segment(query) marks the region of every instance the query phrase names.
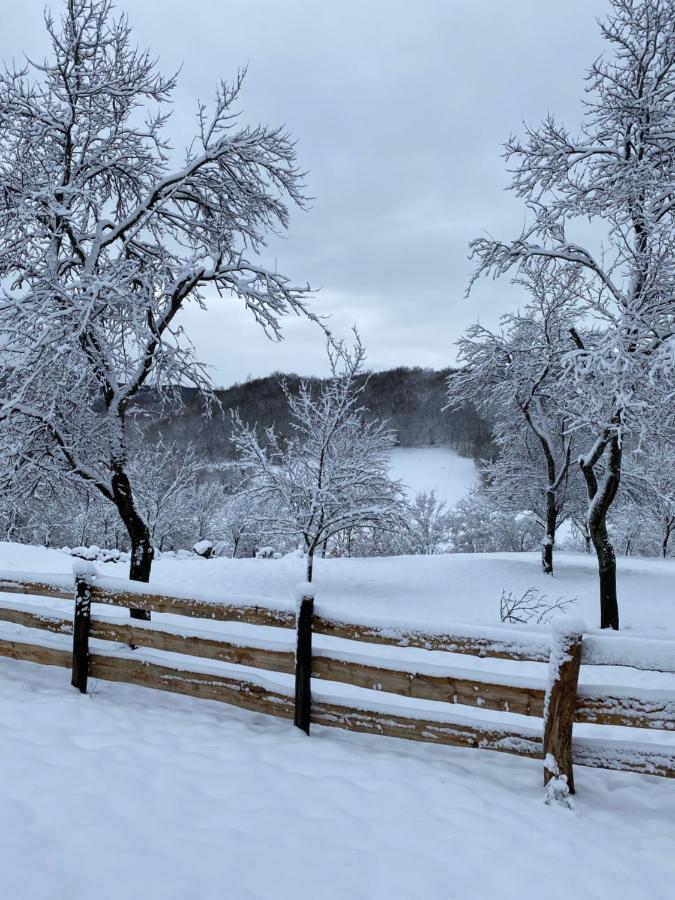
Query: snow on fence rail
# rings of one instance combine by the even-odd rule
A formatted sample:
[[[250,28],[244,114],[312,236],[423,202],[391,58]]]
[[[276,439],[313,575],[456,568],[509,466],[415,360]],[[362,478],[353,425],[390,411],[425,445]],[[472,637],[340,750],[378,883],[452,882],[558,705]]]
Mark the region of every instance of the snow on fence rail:
[[[516,629],[464,626],[446,630],[430,624],[412,627],[374,620],[355,623],[315,609],[312,596],[303,596],[298,607],[257,598],[224,603],[215,595],[195,598],[177,590],[156,594],[149,585],[84,573],[75,576],[35,576],[25,573],[0,573],[0,594],[20,594],[75,601],[75,617],[16,600],[0,599],[0,620],[22,627],[0,637],[0,656],[72,668],[72,684],[85,692],[89,677],[125,682],[215,700],[293,720],[308,733],[312,723],[436,743],[485,748],[548,760],[544,773],[546,782],[559,770],[574,790],[572,763],[675,777],[675,749],[659,745],[571,738],[574,721],[675,731],[675,691],[585,685],[578,687],[580,664],[623,666],[675,673],[675,642],[583,632],[583,624],[573,621],[549,634]],[[549,663],[549,680],[392,659],[354,652],[311,647],[314,633],[372,644],[412,647],[491,658]],[[91,614],[91,603],[141,609],[185,617],[280,627],[297,631],[295,652],[285,642],[221,636],[208,630]],[[544,718],[543,741],[541,725],[524,726],[459,714],[452,704]],[[334,696],[322,689],[312,698],[313,679],[384,692],[382,699]],[[387,703],[386,694],[445,703],[447,708],[431,713]],[[222,671],[214,661],[295,676],[295,686],[266,679],[262,673]],[[168,657],[161,664],[142,654],[145,649],[185,656],[185,666]],[[90,639],[115,643],[111,650],[90,647]],[[50,638],[36,639],[35,632],[51,632]]]

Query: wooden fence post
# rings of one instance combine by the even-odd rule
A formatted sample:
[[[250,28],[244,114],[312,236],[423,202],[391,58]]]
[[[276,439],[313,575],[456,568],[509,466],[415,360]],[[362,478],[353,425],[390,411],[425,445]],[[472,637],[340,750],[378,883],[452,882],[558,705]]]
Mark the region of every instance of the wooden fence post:
[[[311,700],[312,637],[312,624],[314,605],[314,598],[310,595],[301,596],[297,617],[297,638],[295,664],[295,705],[294,724],[308,735],[310,730]]]
[[[552,622],[552,631],[549,670],[549,677],[544,706],[544,732],[543,745],[545,786],[553,777],[566,776],[568,789],[571,794],[575,792],[572,759],[572,735],[582,648],[582,637],[585,626],[579,618],[561,617]]]
[[[71,680],[72,686],[77,687],[81,693],[86,693],[89,663],[89,638],[91,615],[91,577],[77,573],[73,635],[72,675]]]

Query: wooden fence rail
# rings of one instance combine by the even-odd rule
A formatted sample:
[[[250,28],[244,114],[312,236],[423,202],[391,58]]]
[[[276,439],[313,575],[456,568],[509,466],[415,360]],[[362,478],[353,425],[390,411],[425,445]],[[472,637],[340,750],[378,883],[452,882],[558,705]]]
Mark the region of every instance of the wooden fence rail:
[[[571,739],[574,722],[675,731],[675,692],[577,684],[582,664],[629,666],[657,671],[675,672],[675,642],[583,634],[583,623],[566,621],[549,635],[539,631],[467,626],[448,631],[375,622],[353,623],[316,611],[309,591],[296,606],[273,606],[264,601],[222,603],[217,597],[196,599],[178,592],[155,594],[148,586],[80,573],[77,578],[0,573],[0,594],[21,594],[74,602],[74,616],[8,599],[0,599],[0,620],[22,627],[19,632],[0,637],[0,656],[72,668],[72,684],[84,693],[88,677],[130,683],[224,702],[293,720],[308,735],[311,723],[416,740],[482,748],[545,759],[544,780],[563,774],[574,791],[573,763],[675,777],[675,746]],[[312,646],[313,634],[363,642],[549,665],[548,678],[491,673],[430,662],[418,663],[399,658],[378,658],[373,647],[365,655]],[[140,609],[183,618],[236,622],[295,630],[295,649],[286,641],[220,636],[212,630],[192,630],[166,621],[142,622],[92,613],[92,603]],[[524,726],[459,714],[454,704],[543,719],[543,725]],[[380,692],[382,698],[326,695],[312,697],[312,681],[343,684]],[[435,702],[432,711],[387,703],[387,694]],[[145,649],[191,658],[183,665],[164,655],[161,663],[143,656]],[[296,684],[268,682],[258,669],[294,676]],[[212,664],[222,662],[246,667],[248,671],[225,671]],[[47,643],[34,641],[36,630],[53,634]],[[98,642],[114,642],[116,648],[99,647]]]

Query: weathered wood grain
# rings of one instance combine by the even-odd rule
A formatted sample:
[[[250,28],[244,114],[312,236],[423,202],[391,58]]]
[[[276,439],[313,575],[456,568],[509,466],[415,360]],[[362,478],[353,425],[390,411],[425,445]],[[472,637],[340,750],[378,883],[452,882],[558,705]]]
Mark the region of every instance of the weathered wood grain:
[[[49,631],[55,633],[72,634],[73,624],[72,616],[66,617],[50,611],[38,612],[34,610],[11,606],[0,602],[0,621],[21,625],[26,627]]]
[[[74,581],[72,590],[68,591],[56,588],[52,585],[38,581],[26,581],[6,579],[0,579],[0,593],[6,593],[48,597],[50,598],[72,600],[74,599],[75,588]]]
[[[545,698],[543,751],[544,755],[544,785],[558,774],[566,776],[570,794],[575,793],[572,753],[572,734],[575,715],[577,686],[580,668],[582,648],[582,634],[575,631],[565,632],[553,630],[551,657],[549,674],[550,684]]]
[[[90,637],[134,646],[160,650],[289,674],[294,672],[294,650],[286,651],[263,647],[247,646],[229,642],[225,639],[209,638],[199,635],[182,635],[156,628],[146,628],[134,625],[127,621],[113,622],[92,618],[90,628]],[[73,634],[73,619],[49,613],[42,613],[0,603],[0,620],[55,633]]]
[[[149,594],[112,590],[106,586],[94,585],[92,592],[92,602],[106,604],[149,611],[216,620],[242,622],[250,624],[289,628],[295,628],[295,612],[255,605],[220,603],[213,603],[201,600],[175,597],[159,594]]]
[[[540,757],[542,745],[539,739],[516,729],[489,727],[476,721],[475,725],[450,723],[383,712],[353,708],[345,705],[315,700],[312,707],[312,723],[345,729],[351,731],[371,733],[417,741],[494,750],[529,757]]]
[[[70,650],[63,649],[25,642],[2,638],[0,642],[0,656],[16,660],[23,660],[38,663],[44,665],[70,668],[72,659]]]
[[[90,676],[104,680],[134,684],[154,689],[189,695],[203,699],[215,700],[246,709],[286,718],[293,718],[294,706],[292,697],[285,694],[246,680],[213,673],[191,672],[161,665],[140,659],[92,653],[90,657]]]
[[[402,646],[464,654],[482,657],[488,657],[522,661],[548,662],[549,656],[548,640],[542,640],[539,647],[531,641],[523,641],[522,646],[509,639],[485,638],[475,635],[469,636],[450,633],[440,634],[409,629],[395,629],[395,633],[376,626],[343,622],[317,614],[314,618],[313,633],[345,639],[392,646]]]
[[[647,744],[637,747],[633,745],[627,747],[619,742],[602,743],[596,740],[575,740],[573,744],[573,760],[575,765],[638,773],[671,778],[675,778],[675,749]]]
[[[540,717],[543,713],[544,689],[497,684],[481,681],[479,672],[471,679],[449,675],[431,675],[368,665],[322,655],[315,655],[312,662],[312,675],[316,678],[344,683],[367,689],[383,691],[419,699],[453,703]]]
[[[592,688],[583,688],[577,695],[575,715],[575,721],[609,725],[645,728],[670,731],[675,731],[675,691],[651,691],[635,697],[627,696],[624,692],[612,694],[612,687],[597,686]]]
[[[91,637],[101,640],[107,640],[147,648],[182,654],[256,668],[290,674],[294,672],[294,650],[285,651],[262,647],[247,646],[229,642],[225,639],[209,638],[201,636],[183,635],[154,628],[141,627],[122,622],[118,623],[98,620],[94,618],[91,624]]]

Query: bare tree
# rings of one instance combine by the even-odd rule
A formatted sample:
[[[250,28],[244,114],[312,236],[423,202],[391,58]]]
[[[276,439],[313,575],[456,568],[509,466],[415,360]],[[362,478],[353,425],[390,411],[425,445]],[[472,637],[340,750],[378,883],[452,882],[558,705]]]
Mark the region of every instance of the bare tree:
[[[244,76],[218,86],[212,111],[199,104],[196,134],[179,166],[173,167],[166,129],[176,77],[160,75],[150,54],[133,46],[127,18],[113,19],[111,0],[67,0],[61,20],[45,16],[52,54],[44,64],[29,63],[22,71],[7,67],[0,75],[0,281],[9,287],[0,304],[0,341],[5,349],[8,374],[3,384],[0,418],[11,421],[12,446],[20,459],[54,466],[70,478],[89,485],[117,507],[132,544],[130,578],[147,582],[154,554],[148,524],[139,509],[130,472],[127,422],[139,391],[150,384],[163,396],[172,384],[190,383],[208,392],[209,381],[177,319],[188,302],[202,304],[206,290],[239,298],[270,337],[280,338],[280,318],[289,312],[307,316],[307,288],[294,287],[285,276],[255,260],[271,230],[288,228],[288,202],[304,206],[303,186],[293,142],[284,129],[240,124],[236,107]]]
[[[360,375],[365,355],[357,334],[355,348],[351,352],[341,345],[328,348],[333,376],[314,394],[307,383],[302,383],[297,396],[286,389],[293,434],[285,443],[272,427],[265,429],[265,446],[259,439],[255,427],[244,424],[236,415],[233,437],[241,462],[249,472],[248,493],[259,502],[261,522],[273,533],[301,538],[305,548],[307,581],[312,581],[314,556],[317,550],[339,532],[356,528],[390,529],[402,527],[401,487],[389,478],[389,452],[395,441],[394,434],[381,422],[364,420],[361,398],[366,381]]]
[[[639,429],[648,381],[664,358],[663,347],[672,344],[675,327],[673,304],[675,277],[675,7],[672,0],[612,0],[612,12],[600,27],[610,52],[596,61],[589,71],[583,124],[577,136],[549,116],[539,128],[528,128],[524,140],[512,138],[506,145],[506,157],[513,173],[512,188],[527,206],[530,218],[519,238],[506,242],[481,237],[471,245],[478,262],[476,277],[483,273],[499,274],[544,264],[554,271],[574,269],[582,273],[590,286],[582,306],[597,327],[590,342],[578,331],[573,331],[576,390],[569,393],[576,426],[589,430],[593,435],[579,461],[589,497],[588,523],[599,566],[601,627],[619,628],[615,554],[607,533],[607,515],[619,488],[625,435]],[[582,221],[593,221],[602,252],[568,234]]]

